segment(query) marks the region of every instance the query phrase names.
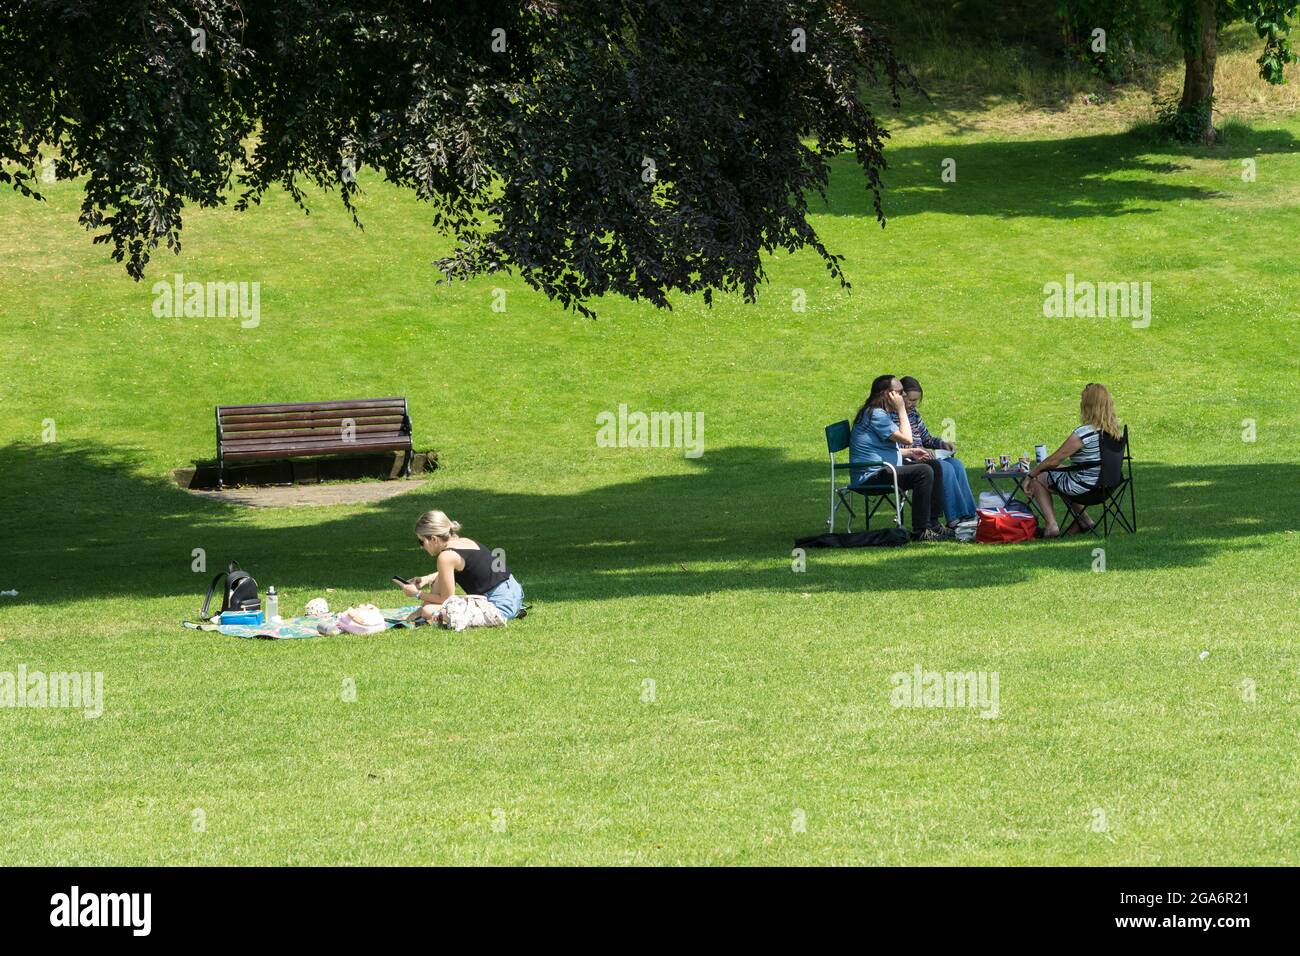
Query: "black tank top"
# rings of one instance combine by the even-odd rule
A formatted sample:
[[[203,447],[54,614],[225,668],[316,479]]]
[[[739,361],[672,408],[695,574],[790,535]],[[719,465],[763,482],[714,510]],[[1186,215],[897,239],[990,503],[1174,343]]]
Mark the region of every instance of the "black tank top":
[[[494,554],[482,547],[475,549],[450,548],[462,557],[465,568],[454,572],[455,581],[466,594],[484,595],[510,577],[510,572],[505,565],[504,558],[499,562],[501,570],[493,570]]]

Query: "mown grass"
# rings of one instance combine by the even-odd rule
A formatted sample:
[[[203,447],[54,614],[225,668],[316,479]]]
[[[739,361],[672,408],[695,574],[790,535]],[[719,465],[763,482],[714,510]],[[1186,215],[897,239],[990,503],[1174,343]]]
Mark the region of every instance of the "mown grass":
[[[995,135],[904,126],[889,150],[888,229],[879,230],[850,165],[838,167],[817,227],[848,260],[852,292],[829,285],[815,258],[778,256],[759,303],[678,301],[672,314],[605,300],[594,323],[567,314],[506,277],[440,287],[429,261],[445,248],[413,199],[367,181],[362,234],[327,197],[305,218],[281,195],[247,214],[190,211],[182,258],[159,257],[150,276],[262,282],[262,325],[219,319],[154,319],[149,283],[135,285],[76,227],[77,184],[55,183],[45,205],[0,196],[0,336],[10,369],[0,381],[0,590],[0,669],[103,671],[105,713],[3,708],[2,863],[821,863],[1228,864],[1297,862],[1297,370],[1297,119],[1258,121],[1215,150],[1176,150],[1137,133]],[[825,526],[824,424],[850,414],[879,371],[920,377],[932,427],[951,417],[967,463],[1065,436],[1083,382],[1107,382],[1134,434],[1140,533],[1107,540],[808,553],[806,572],[792,571],[792,539]],[[264,511],[196,499],[168,482],[169,469],[211,456],[213,404],[392,394],[409,396],[418,446],[438,449],[442,466],[419,492],[367,506]],[[205,548],[210,568],[236,557],[292,609],[332,587],[331,604],[398,600],[387,576],[426,570],[410,534],[419,510],[443,507],[484,543],[505,548],[536,612],[505,630],[255,643],[183,631],[208,577],[192,571],[193,548]],[[1065,276],[1152,282],[1153,323],[1042,319],[1043,284]],[[890,707],[891,674],[922,668],[999,672],[1001,713]],[[596,414],[618,407],[704,412],[706,451],[596,448]],[[957,182],[940,181],[943,159],[956,160]],[[493,288],[506,289],[506,312],[491,310]],[[58,441],[42,443],[43,420],[54,419]]]

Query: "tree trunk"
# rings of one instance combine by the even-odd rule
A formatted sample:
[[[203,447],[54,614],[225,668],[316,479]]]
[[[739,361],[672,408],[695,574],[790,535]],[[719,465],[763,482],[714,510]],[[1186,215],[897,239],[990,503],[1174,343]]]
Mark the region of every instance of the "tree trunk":
[[[1214,88],[1214,76],[1217,54],[1217,29],[1216,0],[1185,0],[1191,7],[1196,19],[1193,28],[1198,42],[1196,48],[1184,39],[1185,75],[1183,91],[1180,103],[1180,112],[1186,120],[1194,117],[1203,118],[1203,124],[1196,137],[1201,143],[1212,144],[1215,140],[1212,112]]]

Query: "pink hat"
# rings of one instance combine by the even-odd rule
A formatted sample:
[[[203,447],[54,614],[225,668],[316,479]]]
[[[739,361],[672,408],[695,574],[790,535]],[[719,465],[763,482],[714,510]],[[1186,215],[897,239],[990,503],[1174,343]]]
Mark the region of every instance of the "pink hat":
[[[349,608],[339,615],[335,623],[340,630],[354,634],[371,634],[383,631],[387,628],[387,624],[380,610],[372,604],[364,604]]]

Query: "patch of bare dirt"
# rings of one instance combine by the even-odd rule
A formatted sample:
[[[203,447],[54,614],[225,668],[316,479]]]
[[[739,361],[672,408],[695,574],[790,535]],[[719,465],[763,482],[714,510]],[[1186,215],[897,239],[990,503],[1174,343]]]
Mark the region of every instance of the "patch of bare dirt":
[[[220,490],[186,489],[190,494],[234,504],[258,508],[279,508],[365,504],[384,500],[427,487],[428,482],[420,479],[403,480],[350,482],[277,486],[250,486]]]

